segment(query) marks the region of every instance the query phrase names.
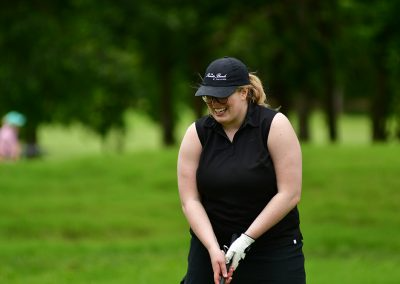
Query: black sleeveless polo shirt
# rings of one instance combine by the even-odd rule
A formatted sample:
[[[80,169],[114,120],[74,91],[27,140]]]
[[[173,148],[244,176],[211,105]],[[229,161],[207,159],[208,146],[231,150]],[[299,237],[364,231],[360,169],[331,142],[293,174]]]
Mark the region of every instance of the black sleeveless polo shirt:
[[[196,175],[198,191],[215,233],[220,244],[228,244],[232,233],[243,233],[250,225],[277,192],[277,185],[274,167],[267,145],[267,141],[271,123],[277,112],[250,102],[244,122],[230,142],[221,125],[211,116],[206,116],[199,119],[195,123],[197,132],[202,146],[202,150]],[[281,240],[297,238],[301,238],[299,226],[299,216],[297,206],[277,224],[260,237],[256,243],[265,245]]]

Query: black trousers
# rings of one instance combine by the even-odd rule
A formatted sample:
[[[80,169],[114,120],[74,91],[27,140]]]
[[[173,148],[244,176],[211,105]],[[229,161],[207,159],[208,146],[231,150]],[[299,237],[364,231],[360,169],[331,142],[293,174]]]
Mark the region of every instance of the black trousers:
[[[254,246],[250,250],[246,255],[245,259],[240,261],[238,268],[233,274],[232,284],[305,284],[306,280],[304,264],[304,256],[302,250],[303,245],[301,240],[291,240],[277,245],[260,247]],[[187,274],[180,284],[214,284],[213,277],[213,272],[209,255],[207,250],[195,236],[192,236],[188,260],[188,265]]]

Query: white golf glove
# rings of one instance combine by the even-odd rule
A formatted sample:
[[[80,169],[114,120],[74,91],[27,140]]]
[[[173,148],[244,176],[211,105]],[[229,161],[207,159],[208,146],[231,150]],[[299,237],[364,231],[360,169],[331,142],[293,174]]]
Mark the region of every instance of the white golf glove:
[[[227,252],[225,256],[225,259],[227,264],[231,262],[231,266],[235,269],[237,268],[240,260],[245,258],[246,253],[249,247],[255,240],[245,234],[241,234],[241,236],[232,243]]]

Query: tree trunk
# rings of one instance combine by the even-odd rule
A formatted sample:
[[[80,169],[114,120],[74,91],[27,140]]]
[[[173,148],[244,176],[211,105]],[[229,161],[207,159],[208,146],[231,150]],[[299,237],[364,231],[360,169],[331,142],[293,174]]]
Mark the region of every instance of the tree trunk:
[[[23,154],[25,157],[30,159],[33,158],[37,158],[41,156],[42,156],[42,152],[38,144],[38,139],[37,135],[38,129],[38,125],[32,122],[30,122],[25,131],[26,143],[25,150]]]
[[[273,59],[271,64],[275,70],[271,76],[271,89],[272,93],[271,95],[273,99],[272,103],[272,107],[277,107],[281,112],[287,116],[292,108],[292,104],[290,99],[288,95],[288,91],[286,85],[287,85],[285,73],[283,69],[284,52],[281,49]],[[268,101],[270,93],[266,92],[267,100]]]
[[[332,60],[329,54],[326,54],[326,62],[324,65],[323,73],[325,85],[324,83],[325,93],[324,99],[325,101],[325,110],[327,121],[329,133],[329,140],[332,142],[336,142],[338,137],[337,130],[337,122],[338,102],[336,94],[334,90],[334,77],[332,64]]]
[[[322,62],[322,79],[324,91],[323,99],[329,138],[330,142],[335,142],[338,140],[337,125],[337,115],[339,111],[339,102],[337,93],[335,91],[335,78],[334,61],[333,57],[334,49],[331,44],[335,39],[337,37],[338,29],[336,22],[330,17],[323,16],[322,11],[330,11],[332,16],[337,14],[337,4],[334,2],[325,2],[324,4],[320,3],[321,5],[317,8],[321,11],[317,15],[319,33],[322,36],[319,42],[322,59],[321,64]]]
[[[312,97],[310,91],[309,79],[309,75],[303,70],[302,70],[301,66],[307,66],[309,63],[309,57],[310,41],[307,35],[307,30],[308,24],[307,20],[309,20],[308,13],[307,1],[301,0],[298,5],[299,5],[299,9],[297,13],[298,21],[298,31],[302,33],[305,36],[300,36],[298,39],[299,48],[298,46],[299,60],[297,70],[301,83],[299,87],[300,91],[299,110],[299,139],[306,142],[310,140],[309,122],[310,112],[310,104],[312,101]]]
[[[304,93],[302,94],[300,94],[300,97],[305,99],[300,99],[299,102],[298,106],[299,124],[299,138],[301,141],[308,142],[310,139],[309,123],[310,113],[310,101],[305,98],[309,96]]]
[[[396,136],[399,141],[400,139],[400,120],[397,125]]]
[[[174,123],[172,105],[173,98],[172,97],[172,91],[171,76],[172,70],[171,64],[168,63],[168,58],[164,57],[167,55],[163,55],[165,56],[160,60],[160,67],[159,72],[160,70],[159,76],[161,84],[160,83],[161,89],[161,106],[160,104],[161,112],[161,120],[163,135],[163,145],[169,146],[174,145],[175,141],[174,136],[174,127],[175,127]]]
[[[386,119],[387,119],[389,106],[388,107],[389,99],[389,95],[388,91],[387,78],[384,66],[378,66],[377,83],[377,90],[372,100],[372,104],[370,107],[371,112],[372,130],[372,140],[375,142],[382,142],[387,140]]]
[[[278,108],[280,112],[281,112],[287,116],[288,116],[291,110],[292,110],[292,106],[291,101],[288,96],[288,92],[287,90],[284,82],[277,82],[275,90],[273,96],[279,97],[280,98],[275,100],[279,103],[276,104],[274,100],[272,103],[272,107],[274,108]],[[267,100],[268,98],[268,92],[267,95]]]
[[[195,115],[195,117],[201,117],[204,113],[204,104],[201,98],[197,97],[194,96],[198,86],[197,85],[198,82],[201,82],[201,78],[195,77],[195,82],[193,86],[192,85],[193,88],[191,94],[189,94],[193,97],[191,98],[194,111]],[[192,55],[189,60],[190,62],[191,70],[194,70],[194,72],[202,72],[205,71],[201,69],[205,68],[202,65],[203,60],[201,58],[200,52]],[[201,73],[198,75],[203,76]]]

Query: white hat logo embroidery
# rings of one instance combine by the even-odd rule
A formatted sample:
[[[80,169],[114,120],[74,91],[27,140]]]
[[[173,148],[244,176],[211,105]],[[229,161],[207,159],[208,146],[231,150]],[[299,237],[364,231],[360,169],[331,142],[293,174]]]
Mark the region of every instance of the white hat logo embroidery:
[[[214,75],[214,73],[207,73],[206,77],[211,78],[213,79],[211,80],[226,80],[226,78],[227,74],[223,75],[220,73],[218,73]]]

